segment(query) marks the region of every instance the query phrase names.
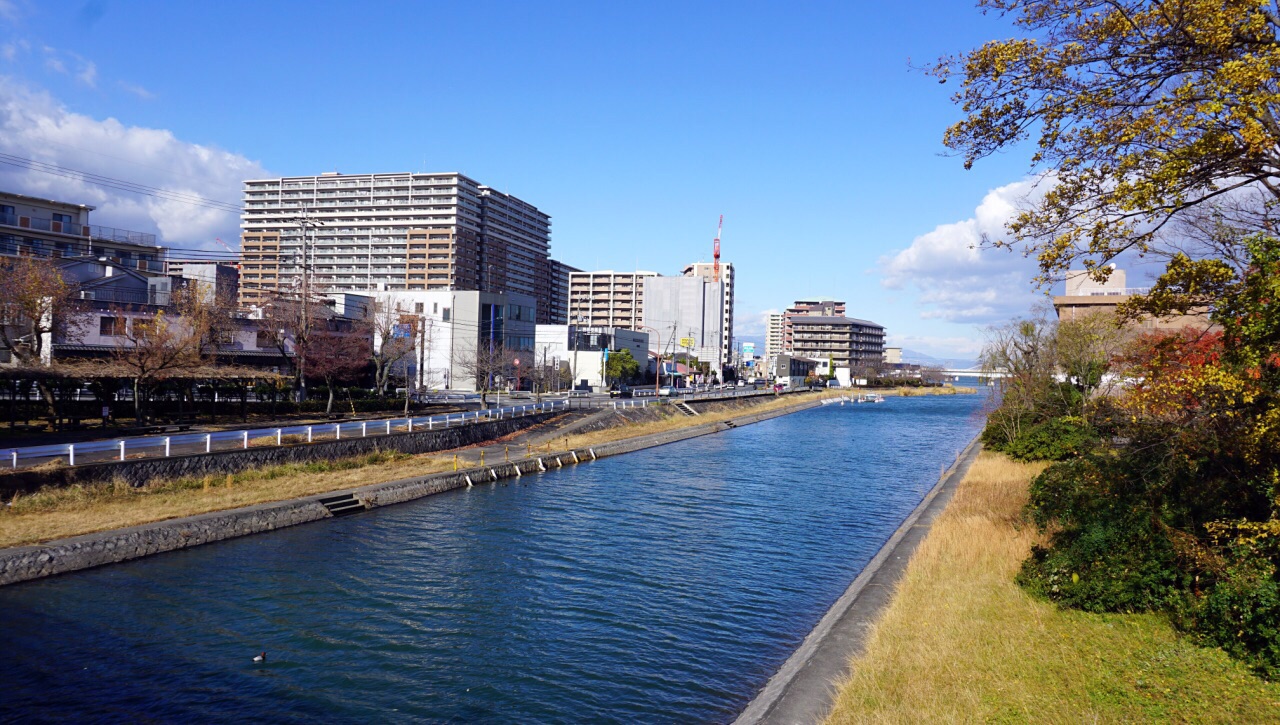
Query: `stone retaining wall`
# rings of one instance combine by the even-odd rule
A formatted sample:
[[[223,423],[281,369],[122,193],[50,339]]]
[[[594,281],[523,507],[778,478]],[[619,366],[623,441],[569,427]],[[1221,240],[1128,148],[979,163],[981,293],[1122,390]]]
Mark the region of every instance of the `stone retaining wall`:
[[[717,422],[579,449],[550,453],[492,466],[428,475],[319,494],[289,501],[269,503],[63,539],[45,544],[0,550],[0,585],[13,583],[103,565],[332,517],[320,500],[352,494],[368,507],[391,505],[466,486],[521,476],[697,437],[819,406],[816,400],[785,408],[744,416],[729,423]],[[470,428],[489,427],[490,439],[518,429],[550,416],[544,415],[476,425],[436,432],[458,434]],[[387,442],[388,436],[351,441]],[[246,453],[264,453],[276,449],[247,450]],[[405,442],[406,446],[430,445],[425,442]],[[405,452],[428,452],[437,448]],[[208,458],[190,455],[190,459]],[[322,444],[301,447],[314,448]]]

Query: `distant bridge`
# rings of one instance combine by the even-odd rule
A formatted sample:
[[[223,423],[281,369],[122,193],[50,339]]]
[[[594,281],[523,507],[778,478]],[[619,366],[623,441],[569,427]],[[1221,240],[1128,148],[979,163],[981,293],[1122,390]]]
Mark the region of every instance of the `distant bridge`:
[[[976,377],[980,379],[1005,378],[1010,377],[1009,373],[1001,371],[987,371],[979,369],[947,369],[940,372],[946,376],[971,377]]]

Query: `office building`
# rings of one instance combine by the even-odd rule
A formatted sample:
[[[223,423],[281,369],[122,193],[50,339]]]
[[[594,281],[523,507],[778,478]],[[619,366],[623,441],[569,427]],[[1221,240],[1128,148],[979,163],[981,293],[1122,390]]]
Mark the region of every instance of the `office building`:
[[[537,325],[534,364],[557,370],[565,370],[574,388],[600,390],[608,387],[605,377],[606,352],[614,354],[621,350],[627,350],[640,367],[641,377],[647,368],[650,346],[648,333],[629,329],[617,328],[602,328],[574,325]]]
[[[219,300],[235,304],[239,296],[239,268],[233,263],[202,260],[169,259],[167,264],[168,276],[189,280],[207,301]]]
[[[570,275],[568,322],[599,328],[616,328],[637,329],[644,324],[645,279],[660,276],[650,271],[618,272],[610,270],[588,272],[574,271]]]
[[[304,267],[310,270],[310,283],[317,292],[426,291],[461,290],[519,294],[533,298],[543,321],[549,321],[552,309],[552,265],[549,257],[550,217],[523,200],[481,184],[460,173],[329,174],[245,181],[242,221],[241,305],[258,305],[275,294],[291,292],[301,287]]]
[[[721,358],[727,362],[733,359],[732,352],[734,348],[733,337],[734,309],[734,265],[730,262],[721,262],[719,272],[719,280],[723,285],[723,348]],[[687,277],[700,277],[707,280],[715,281],[715,271],[713,263],[698,262],[688,265],[683,269],[682,274]]]
[[[644,325],[657,331],[664,347],[663,354],[670,354],[674,351],[691,353],[701,361],[709,363],[717,378],[721,378],[729,358],[725,345],[724,282],[716,283],[699,276],[677,277],[650,276],[644,279]]]
[[[1105,282],[1096,282],[1086,270],[1073,270],[1066,273],[1064,295],[1053,296],[1053,306],[1058,318],[1063,321],[1075,320],[1095,313],[1114,314],[1119,304],[1136,295],[1146,294],[1150,288],[1127,287],[1126,272],[1112,265],[1112,271]],[[1157,318],[1146,316],[1131,324],[1141,329],[1178,330],[1189,327],[1208,328],[1211,324],[1206,311],[1193,313]]]

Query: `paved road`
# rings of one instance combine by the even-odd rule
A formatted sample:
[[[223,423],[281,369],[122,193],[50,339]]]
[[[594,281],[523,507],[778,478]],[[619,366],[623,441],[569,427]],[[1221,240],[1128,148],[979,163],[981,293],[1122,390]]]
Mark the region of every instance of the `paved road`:
[[[247,447],[384,435],[427,429],[432,430],[494,419],[567,409],[567,402],[559,401],[532,402],[479,411],[320,424],[254,428],[203,433],[192,432],[132,437],[67,444],[20,447],[3,449],[5,467],[22,469],[58,460],[75,465],[115,460],[190,454],[238,449]]]

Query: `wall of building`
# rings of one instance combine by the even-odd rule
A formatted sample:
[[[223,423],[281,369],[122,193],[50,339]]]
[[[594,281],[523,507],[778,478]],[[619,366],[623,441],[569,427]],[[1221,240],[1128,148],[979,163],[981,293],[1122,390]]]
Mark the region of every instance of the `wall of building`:
[[[693,338],[692,354],[701,361],[711,363],[715,371],[727,364],[724,343],[724,283],[715,283],[699,277],[683,277],[652,277],[645,279],[645,297],[644,326],[659,330],[665,344],[674,335],[678,347],[682,338]],[[666,353],[672,349],[668,343]]]

